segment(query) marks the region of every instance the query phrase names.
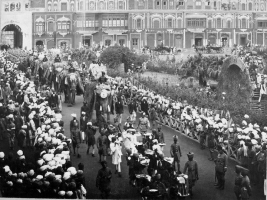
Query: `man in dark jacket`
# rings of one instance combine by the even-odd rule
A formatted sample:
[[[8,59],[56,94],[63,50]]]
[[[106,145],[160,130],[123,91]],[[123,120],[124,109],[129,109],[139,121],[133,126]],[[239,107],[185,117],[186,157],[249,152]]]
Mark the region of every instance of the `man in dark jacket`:
[[[120,96],[115,104],[115,109],[117,116],[118,117],[116,117],[119,123],[120,126],[122,122],[122,115],[124,111],[124,108],[123,103],[121,98]]]
[[[141,111],[146,113],[147,116],[149,116],[148,109],[148,103],[146,99],[146,98],[145,96],[141,102]]]

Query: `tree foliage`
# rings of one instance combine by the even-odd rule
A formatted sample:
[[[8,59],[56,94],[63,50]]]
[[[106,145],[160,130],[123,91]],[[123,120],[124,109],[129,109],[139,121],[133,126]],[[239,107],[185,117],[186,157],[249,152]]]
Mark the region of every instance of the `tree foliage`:
[[[132,52],[128,47],[116,46],[111,46],[109,47],[103,51],[100,57],[100,61],[107,66],[111,68],[116,68],[122,63],[124,63],[126,65],[131,66],[131,64],[134,64],[136,66],[141,66],[143,62],[146,62],[149,58],[148,56],[144,55],[139,55]]]

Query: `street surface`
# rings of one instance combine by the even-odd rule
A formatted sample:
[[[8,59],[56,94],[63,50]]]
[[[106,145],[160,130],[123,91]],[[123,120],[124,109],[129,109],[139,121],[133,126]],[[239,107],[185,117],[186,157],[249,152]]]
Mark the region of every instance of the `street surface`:
[[[198,200],[235,200],[236,198],[234,192],[234,182],[235,174],[234,169],[236,162],[232,160],[229,160],[226,176],[225,190],[219,190],[214,187],[215,175],[214,177],[215,171],[214,163],[208,160],[209,154],[208,150],[200,150],[200,147],[198,143],[170,128],[164,126],[163,131],[165,135],[165,143],[167,144],[164,149],[165,156],[170,156],[170,146],[173,141],[173,135],[178,134],[182,153],[181,164],[182,170],[187,159],[187,154],[189,151],[195,153],[195,159],[198,163],[199,171],[199,180],[193,190],[194,194],[193,199]],[[100,192],[95,186],[96,175],[101,166],[98,162],[99,158],[97,152],[95,157],[86,154],[87,146],[85,143],[81,145],[80,150],[81,158],[79,158],[72,156],[72,162],[76,168],[81,161],[85,167],[86,180],[87,198],[93,199],[100,198]],[[111,185],[112,190],[111,199],[141,199],[136,189],[129,185],[128,172],[128,168],[126,163],[125,156],[122,157],[122,178],[119,178],[117,175],[113,174]],[[76,113],[78,118],[80,115],[80,108],[84,99],[80,96],[76,98],[76,105],[73,107],[68,107],[64,103],[63,110],[63,118],[65,122],[65,133],[68,137],[70,135],[69,128],[69,123],[72,118],[70,114]],[[252,186],[253,190],[251,200],[264,200],[263,191]],[[111,163],[111,155],[107,159],[108,164],[114,174],[115,168]],[[125,120],[129,114],[128,110],[125,108],[122,120],[124,125]],[[125,150],[123,150],[123,154],[125,155]],[[95,136],[98,137],[99,133]]]

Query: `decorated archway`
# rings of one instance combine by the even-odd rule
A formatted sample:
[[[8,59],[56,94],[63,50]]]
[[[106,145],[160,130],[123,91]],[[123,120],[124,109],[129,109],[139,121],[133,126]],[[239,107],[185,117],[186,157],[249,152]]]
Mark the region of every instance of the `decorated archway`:
[[[15,24],[7,24],[2,30],[2,37],[1,39],[2,43],[8,45],[12,48],[22,48],[23,46],[23,36],[22,32],[21,27]]]
[[[236,56],[232,56],[227,58],[224,62],[222,66],[220,76],[219,74],[218,87],[218,97],[221,97],[225,95],[225,97],[227,101],[244,103],[249,102],[249,100],[251,96],[251,83],[250,81],[248,68],[247,68],[242,60]]]

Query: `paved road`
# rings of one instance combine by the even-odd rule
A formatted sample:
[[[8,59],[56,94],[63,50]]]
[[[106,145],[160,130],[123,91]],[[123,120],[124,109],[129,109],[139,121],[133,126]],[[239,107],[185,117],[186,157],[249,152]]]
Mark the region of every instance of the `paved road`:
[[[235,196],[233,192],[235,172],[234,171],[235,162],[231,160],[229,162],[228,171],[226,175],[226,185],[224,191],[218,190],[214,188],[214,163],[208,160],[209,152],[206,150],[200,150],[198,143],[186,137],[167,127],[162,127],[165,134],[165,141],[167,145],[164,150],[164,155],[169,156],[170,145],[174,142],[172,138],[176,133],[179,137],[182,153],[181,163],[182,169],[187,159],[186,153],[191,152],[195,152],[195,159],[198,163],[199,169],[199,175],[200,179],[197,183],[194,189],[194,199],[199,200],[234,200]],[[86,144],[82,144],[80,150],[82,157],[80,158],[72,157],[72,161],[76,167],[81,162],[85,164],[86,182],[86,188],[88,192],[88,196],[87,197],[91,199],[100,198],[100,194],[95,186],[95,182],[97,171],[102,167],[98,162],[99,157],[98,157],[97,153],[95,158],[90,155],[86,155]],[[112,187],[112,194],[111,198],[116,199],[140,199],[140,195],[137,193],[136,189],[129,186],[128,175],[128,167],[126,166],[125,157],[122,160],[122,171],[123,177],[119,178],[115,175],[113,175],[111,187]],[[71,119],[71,113],[75,113],[79,116],[80,109],[83,101],[82,97],[77,97],[75,106],[69,108],[64,105],[63,112],[63,117],[65,124],[66,135],[69,136],[69,122]],[[261,200],[265,199],[261,190],[253,188],[253,195],[250,200]],[[111,163],[111,157],[108,157],[108,163],[114,173],[115,170]],[[129,114],[126,108],[122,119],[126,119]],[[123,154],[125,154],[124,150]]]

